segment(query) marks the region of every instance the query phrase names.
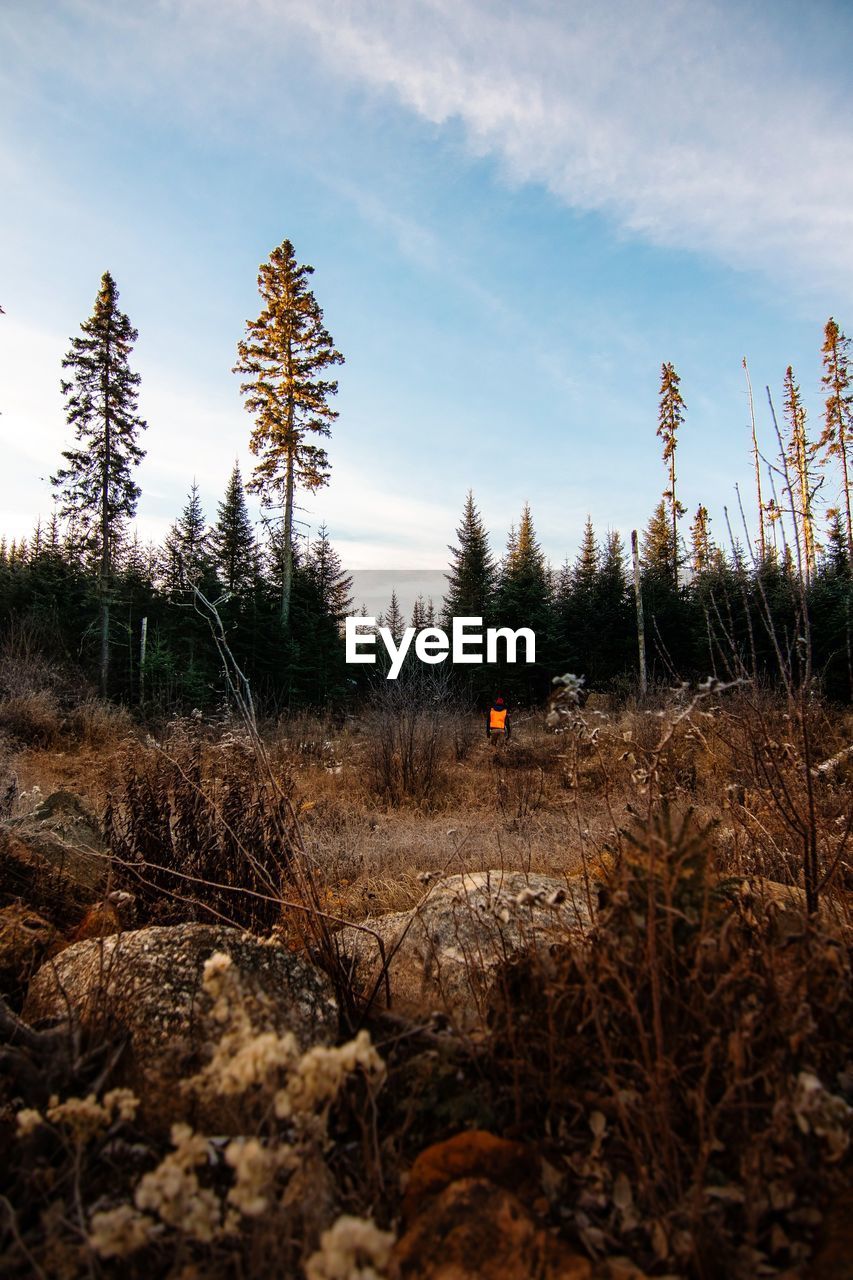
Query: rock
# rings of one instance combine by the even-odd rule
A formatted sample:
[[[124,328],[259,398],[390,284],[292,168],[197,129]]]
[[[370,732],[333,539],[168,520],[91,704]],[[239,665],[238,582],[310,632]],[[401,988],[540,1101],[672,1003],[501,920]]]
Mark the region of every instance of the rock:
[[[452,876],[437,883],[414,910],[367,919],[362,923],[381,937],[389,963],[388,976],[393,1004],[405,1012],[421,1013],[431,1010],[450,1012],[461,1024],[474,1024],[484,1010],[490,977],[495,967],[514,952],[586,935],[592,923],[582,884],[531,873],[488,871]],[[370,993],[381,972],[381,959],[375,938],[365,931],[346,927],[339,936],[342,948],[355,964],[360,986]]]
[[[593,1273],[590,1262],[540,1226],[516,1196],[484,1178],[467,1178],[450,1184],[419,1216],[394,1247],[390,1274],[398,1280],[532,1280],[591,1280]]]
[[[83,887],[5,825],[0,824],[0,898],[8,900],[23,900],[38,914],[49,919],[62,930],[70,929],[81,919],[87,907],[97,895],[97,891]]]
[[[445,1141],[432,1145],[419,1154],[410,1171],[402,1207],[402,1215],[405,1222],[410,1222],[416,1214],[422,1211],[426,1203],[453,1182],[463,1178],[488,1178],[491,1182],[524,1197],[539,1194],[539,1158],[528,1144],[502,1139],[486,1131],[474,1130],[461,1133]]]
[[[59,942],[59,935],[51,923],[25,905],[16,903],[0,908],[0,994],[8,998],[24,987],[32,974],[38,968],[45,956]]]
[[[223,1026],[212,1018],[210,999],[201,986],[204,962],[215,952],[226,952],[238,970],[252,1024],[257,1031],[293,1032],[302,1048],[334,1042],[338,1027],[337,1008],[329,980],[302,957],[231,928],[199,924],[187,924],[152,928],[74,944],[40,969],[30,985],[22,1016],[31,1023],[65,1017],[68,1010],[78,1018],[84,1031],[94,1038],[127,1039],[111,1083],[129,1086],[141,1100],[141,1116],[150,1124],[165,1128],[179,1119],[225,1131],[226,1119],[222,1111],[210,1115],[179,1088],[181,1081],[194,1074],[205,1061],[205,1052],[222,1037]]]
[[[59,791],[50,795],[31,813],[7,820],[6,827],[18,841],[75,883],[88,889],[96,890],[105,883],[111,862],[104,846],[97,817],[81,799],[70,792]]]

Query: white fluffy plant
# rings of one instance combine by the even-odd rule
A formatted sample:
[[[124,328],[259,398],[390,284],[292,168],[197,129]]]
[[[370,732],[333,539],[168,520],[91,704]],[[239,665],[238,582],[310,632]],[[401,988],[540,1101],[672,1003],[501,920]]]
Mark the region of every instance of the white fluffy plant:
[[[315,1047],[302,1054],[292,1033],[255,1032],[237,972],[227,954],[216,953],[205,963],[203,983],[223,1032],[207,1066],[184,1087],[198,1098],[246,1101],[248,1111],[271,1118],[256,1135],[235,1137],[225,1147],[224,1160],[233,1172],[232,1183],[224,1195],[202,1185],[197,1172],[218,1159],[214,1142],[183,1124],[172,1126],[172,1151],[137,1183],[132,1204],[124,1204],[92,1214],[89,1237],[92,1248],[103,1258],[124,1257],[173,1233],[205,1245],[244,1231],[246,1222],[281,1208],[286,1177],[320,1157],[328,1143],[327,1123],[330,1109],[347,1078],[359,1071],[375,1089],[385,1077],[385,1065],[364,1031],[340,1047]],[[383,1275],[393,1238],[362,1219],[342,1217],[322,1237],[320,1250],[309,1260],[308,1275],[314,1280],[343,1276],[368,1280]],[[28,1112],[22,1128],[39,1122]]]

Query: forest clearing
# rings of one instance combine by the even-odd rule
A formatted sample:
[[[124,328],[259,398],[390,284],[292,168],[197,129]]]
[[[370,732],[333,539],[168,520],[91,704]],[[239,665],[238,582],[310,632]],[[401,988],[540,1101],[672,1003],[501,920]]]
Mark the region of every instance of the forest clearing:
[[[851,1280],[853,1257],[853,339],[847,335],[853,268],[853,6],[622,0],[394,0],[205,0],[122,6],[111,0],[4,0],[0,350],[0,1278],[29,1280]]]
[[[38,692],[3,703],[7,749],[2,826],[4,1061],[18,1111],[7,1115],[8,1197],[19,1206],[9,1274],[25,1273],[30,1256],[46,1274],[76,1274],[84,1266],[146,1275],[199,1265],[205,1274],[297,1274],[301,1264],[309,1277],[465,1275],[473,1250],[482,1276],[828,1275],[844,1241],[851,991],[849,960],[851,716],[812,699],[791,703],[772,690],[714,684],[651,694],[643,706],[597,695],[518,715],[510,742],[491,745],[479,714],[410,695],[389,716],[381,701],[342,722],[304,712],[271,724],[174,719],[145,732],[122,710],[92,700],[49,719]],[[246,947],[255,938],[286,972],[271,988]],[[809,914],[802,871],[810,846],[818,852],[817,908]],[[313,981],[322,982],[326,1012],[299,1013]],[[181,950],[159,970],[157,956],[171,937]],[[189,1017],[179,997],[188,983],[200,1012]]]

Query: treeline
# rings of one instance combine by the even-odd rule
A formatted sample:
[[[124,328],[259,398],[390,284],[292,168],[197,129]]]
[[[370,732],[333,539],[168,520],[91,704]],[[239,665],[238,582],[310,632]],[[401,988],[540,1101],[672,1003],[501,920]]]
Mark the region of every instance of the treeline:
[[[767,546],[763,559],[732,540],[727,550],[715,544],[704,507],[694,523],[689,546],[684,545],[662,498],[638,541],[638,565],[649,681],[672,683],[709,677],[779,679],[783,671],[797,679],[807,662],[829,697],[849,701],[853,692],[853,581],[849,549],[842,522],[833,516],[824,546],[818,549],[807,579],[799,572],[793,547]],[[587,688],[627,694],[637,689],[639,659],[638,624],[632,560],[616,530],[599,537],[588,519],[578,556],[555,571],[539,547],[530,510],[526,505],[500,559],[495,558],[473,497],[469,492],[453,549],[442,622],[447,625],[453,616],[483,616],[487,626],[533,628],[537,638],[537,667],[469,668],[467,677],[481,695],[498,686],[520,698],[542,696],[555,673],[574,672],[585,677]]]
[[[247,509],[239,467],[235,465],[212,527],[207,526],[195,484],[161,548],[132,538],[117,547],[110,585],[109,695],[163,713],[215,706],[224,696],[222,670],[197,590],[218,609],[232,654],[269,710],[289,705],[321,705],[342,699],[350,687],[340,634],[341,619],[352,609],[350,583],[324,527],[308,545],[294,548],[291,576],[290,624],[285,631],[281,623],[282,552],[275,535],[259,543]],[[45,528],[38,524],[30,538],[17,544],[0,540],[0,615],[4,636],[18,651],[37,651],[61,668],[97,684],[101,662],[99,621],[101,604],[98,560],[70,526],[64,530],[55,514]]]
[[[328,372],[342,361],[309,284],[313,268],[299,264],[287,239],[259,269],[260,315],[247,323],[234,368],[253,424],[249,444],[257,462],[246,486],[236,465],[209,528],[195,484],[162,547],[141,544],[128,533],[141,495],[134,478],[146,424],[137,411],[140,376],[130,365],[137,332],[119,306],[115,281],[105,273],[93,309],[63,360],[66,416],[74,438],[52,480],[58,500],[53,516],[22,543],[0,542],[0,633],[98,685],[102,694],[164,712],[215,704],[224,692],[206,601],[218,609],[233,656],[266,707],[344,704],[370,677],[372,668],[346,666],[340,623],[352,607],[352,586],[324,528],[305,546],[294,535],[295,494],[300,487],[312,493],[328,482],[331,464],[324,445],[337,414],[330,405],[338,387]],[[541,697],[554,675],[574,670],[593,688],[628,691],[637,685],[640,656],[638,604],[642,605],[645,661],[650,681],[809,672],[837,699],[853,697],[851,626],[853,395],[849,340],[831,318],[824,330],[822,384],[826,395],[821,431],[813,440],[793,369],[786,370],[781,424],[768,389],[773,449],[761,449],[747,365],[757,528],[740,543],[730,534],[718,545],[706,507],[700,503],[685,534],[676,463],[687,409],[674,365],[662,365],[658,422],[667,486],[638,545],[636,564],[616,531],[598,537],[589,520],[577,558],[557,571],[545,561],[527,505],[501,556],[496,556],[470,492],[451,553],[446,596],[437,606],[419,599],[410,621],[392,597],[384,622],[398,638],[408,622],[418,629],[462,615],[482,617],[486,626],[533,629],[537,638],[537,666],[464,667],[452,676],[481,698],[499,686],[519,700]],[[246,507],[245,492],[258,494],[266,515],[260,540]]]

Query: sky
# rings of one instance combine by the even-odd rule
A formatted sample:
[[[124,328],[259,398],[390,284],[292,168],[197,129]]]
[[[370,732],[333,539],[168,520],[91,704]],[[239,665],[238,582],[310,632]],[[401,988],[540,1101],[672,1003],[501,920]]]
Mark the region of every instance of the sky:
[[[853,5],[689,0],[305,0],[143,0],[134,6],[100,0],[5,0],[0,9],[0,278],[0,527],[8,537],[25,534],[52,509],[49,477],[70,441],[59,387],[61,360],[109,269],[139,336],[132,362],[142,377],[141,410],[148,422],[137,525],[142,538],[162,538],[195,478],[212,519],[236,457],[250,475],[249,420],[232,367],[246,320],[258,314],[257,267],[286,236],[314,271],[313,288],[346,364],[340,369],[328,488],[299,497],[303,535],[326,523],[347,567],[373,571],[440,570],[470,487],[499,552],[527,500],[544,550],[556,564],[574,556],[588,514],[599,531],[643,527],[667,483],[655,433],[661,362],[675,363],[688,409],[678,448],[679,495],[691,513],[703,501],[721,542],[740,487],[752,522],[749,411],[741,359],[749,357],[763,447],[772,448],[765,384],[781,409],[783,373],[793,363],[815,431],[822,413],[820,346],[827,317],[853,330]]]

